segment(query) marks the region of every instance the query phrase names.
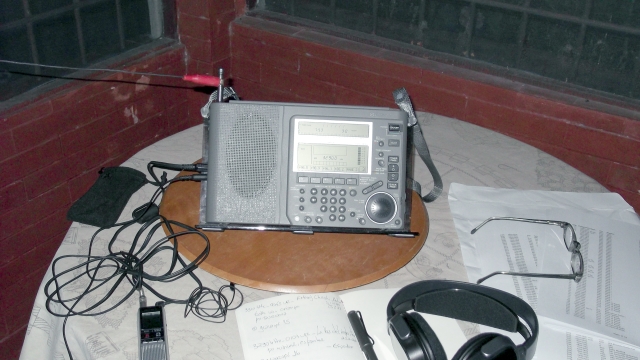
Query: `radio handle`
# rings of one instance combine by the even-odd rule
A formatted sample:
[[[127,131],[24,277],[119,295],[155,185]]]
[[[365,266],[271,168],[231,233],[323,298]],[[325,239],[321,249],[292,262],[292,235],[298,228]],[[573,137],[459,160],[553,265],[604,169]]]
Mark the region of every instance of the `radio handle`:
[[[440,175],[431,158],[429,150],[414,110],[409,96],[405,88],[400,88],[393,91],[393,96],[396,103],[400,109],[406,112],[409,118],[409,127],[413,130],[411,131],[412,139],[412,143],[418,154],[429,170],[434,180],[434,188],[426,195],[422,197],[421,186],[417,181],[411,179],[412,187],[421,197],[424,202],[432,202],[439,197],[443,190],[443,183]]]

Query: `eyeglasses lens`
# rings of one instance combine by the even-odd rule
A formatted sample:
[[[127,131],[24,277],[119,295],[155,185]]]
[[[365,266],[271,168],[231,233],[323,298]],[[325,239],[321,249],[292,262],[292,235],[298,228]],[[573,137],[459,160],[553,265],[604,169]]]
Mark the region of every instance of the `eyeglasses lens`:
[[[572,226],[568,224],[567,223],[564,227],[564,239],[565,245],[568,250],[572,252],[576,250],[577,240],[576,241],[576,236],[574,230]]]

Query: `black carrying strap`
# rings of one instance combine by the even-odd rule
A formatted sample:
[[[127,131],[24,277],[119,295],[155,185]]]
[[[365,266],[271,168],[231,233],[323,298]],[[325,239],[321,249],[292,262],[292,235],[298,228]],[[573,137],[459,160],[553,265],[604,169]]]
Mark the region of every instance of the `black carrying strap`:
[[[426,195],[422,197],[421,187],[419,183],[412,179],[412,187],[421,197],[424,202],[432,202],[438,198],[442,192],[443,188],[443,182],[437,169],[431,158],[429,150],[408,94],[405,88],[400,88],[393,91],[393,96],[396,103],[400,108],[408,114],[409,120],[408,126],[412,129],[411,135],[412,135],[413,144],[421,158],[429,170],[433,178],[434,186],[432,190]]]

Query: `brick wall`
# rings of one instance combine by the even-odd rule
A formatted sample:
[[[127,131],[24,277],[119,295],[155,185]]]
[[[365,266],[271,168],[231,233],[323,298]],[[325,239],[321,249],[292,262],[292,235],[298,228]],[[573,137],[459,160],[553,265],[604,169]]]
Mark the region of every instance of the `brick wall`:
[[[208,98],[210,89],[199,89],[178,79],[156,78],[117,74],[106,74],[98,77],[112,82],[74,82],[0,113],[0,254],[0,359],[18,359],[34,298],[42,278],[70,225],[65,216],[69,206],[93,184],[101,167],[118,165],[145,147],[165,137],[202,122],[199,111]],[[126,64],[124,70],[181,75],[188,73],[217,74],[217,68],[230,68],[229,23],[244,9],[241,1],[176,0],[180,43],[144,54]],[[148,83],[171,85],[167,87],[147,85]]]
[[[454,67],[296,27],[245,16],[235,20],[231,27],[232,75],[235,90],[245,99],[382,106],[395,107],[391,95],[392,89],[406,87],[417,109],[460,119],[497,131],[541,149],[573,166],[596,180],[612,191],[619,193],[640,213],[640,109],[631,110],[600,105],[622,115],[614,115],[576,105],[586,100],[562,94],[556,94],[562,101],[551,100],[554,95],[532,86]]]

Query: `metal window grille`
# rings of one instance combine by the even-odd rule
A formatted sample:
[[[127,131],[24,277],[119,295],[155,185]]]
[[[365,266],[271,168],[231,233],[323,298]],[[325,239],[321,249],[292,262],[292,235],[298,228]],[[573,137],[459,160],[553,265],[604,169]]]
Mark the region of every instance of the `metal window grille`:
[[[640,0],[355,0],[347,1],[325,0],[264,0],[253,12],[264,11],[283,14],[389,39],[401,41],[408,45],[476,60],[549,78],[633,99],[640,99]]]
[[[38,64],[83,67],[104,60],[161,37],[163,33],[163,0],[3,0],[0,6],[0,58],[4,59]],[[0,64],[0,101],[3,101],[70,71],[4,64]]]

